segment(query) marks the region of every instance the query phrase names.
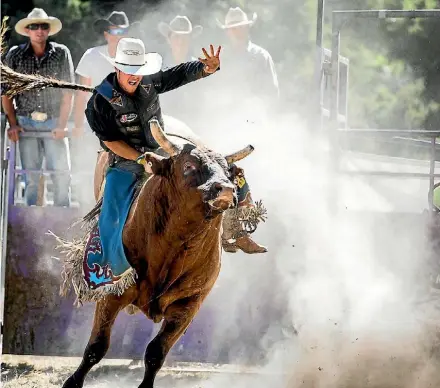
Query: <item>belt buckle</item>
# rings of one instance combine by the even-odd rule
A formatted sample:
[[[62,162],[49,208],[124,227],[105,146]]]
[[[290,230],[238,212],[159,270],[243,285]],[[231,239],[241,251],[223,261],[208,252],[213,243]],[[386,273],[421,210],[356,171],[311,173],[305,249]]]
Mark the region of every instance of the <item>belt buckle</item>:
[[[47,113],[40,112],[34,111],[31,115],[32,120],[39,122],[44,122],[46,121],[48,117]]]

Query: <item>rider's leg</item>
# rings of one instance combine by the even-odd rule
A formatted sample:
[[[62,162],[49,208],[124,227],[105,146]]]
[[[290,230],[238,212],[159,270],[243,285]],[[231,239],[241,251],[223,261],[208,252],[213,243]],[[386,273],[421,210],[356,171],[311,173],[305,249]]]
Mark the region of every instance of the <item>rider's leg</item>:
[[[246,208],[254,209],[255,205],[253,201],[249,186],[245,177],[242,169],[232,166],[237,170],[234,174],[237,188],[238,204],[237,209],[228,210],[225,213],[223,224],[222,244],[223,248],[226,252],[234,253],[239,249],[248,254],[257,253],[262,253],[267,252],[267,248],[253,241],[248,232],[243,228],[243,224],[236,219],[242,212]]]

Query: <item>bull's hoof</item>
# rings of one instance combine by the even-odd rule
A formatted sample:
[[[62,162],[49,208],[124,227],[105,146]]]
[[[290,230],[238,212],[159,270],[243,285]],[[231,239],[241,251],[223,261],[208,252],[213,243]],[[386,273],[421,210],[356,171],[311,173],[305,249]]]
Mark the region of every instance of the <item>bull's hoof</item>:
[[[72,375],[66,380],[62,387],[63,388],[82,388],[83,386],[83,382],[76,379],[75,379],[74,375]]]

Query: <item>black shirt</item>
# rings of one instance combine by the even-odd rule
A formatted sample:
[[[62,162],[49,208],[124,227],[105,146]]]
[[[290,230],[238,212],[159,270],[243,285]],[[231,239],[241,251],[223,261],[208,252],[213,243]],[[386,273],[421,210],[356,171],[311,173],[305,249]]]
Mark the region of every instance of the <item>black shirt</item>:
[[[137,111],[139,119],[146,118],[140,122],[133,122],[133,125],[141,125],[144,130],[148,130],[146,121],[156,115],[161,122],[160,102],[159,104],[158,94],[164,93],[170,91],[186,84],[210,75],[204,71],[204,64],[199,61],[191,61],[173,67],[148,76],[144,76],[134,95],[128,96],[120,87],[116,78],[116,73],[111,73],[107,78],[115,90],[123,95],[125,99],[130,99],[129,103],[137,107]],[[95,90],[87,105],[86,112],[86,116],[90,126],[97,136],[102,141],[124,141],[131,146],[129,137],[120,130],[120,118],[117,107],[113,107],[108,100]],[[143,142],[142,146],[149,146],[146,136],[143,136]],[[148,86],[148,98],[145,97],[145,90],[140,90],[144,86]],[[148,111],[152,113],[150,117],[144,113]],[[197,105],[197,96],[194,100],[194,105]]]

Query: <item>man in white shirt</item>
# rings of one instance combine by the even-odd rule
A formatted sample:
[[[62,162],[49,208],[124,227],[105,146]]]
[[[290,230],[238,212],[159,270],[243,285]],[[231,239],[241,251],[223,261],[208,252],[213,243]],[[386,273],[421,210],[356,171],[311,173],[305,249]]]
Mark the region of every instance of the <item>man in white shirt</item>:
[[[278,79],[273,59],[267,50],[252,42],[250,37],[251,29],[258,18],[255,12],[251,18],[239,7],[229,9],[226,15],[224,24],[217,19],[217,24],[225,33],[228,41],[224,45],[224,59],[220,75],[216,81],[228,88],[228,92],[225,96],[226,109],[232,105],[236,110],[250,109],[253,114],[255,109],[253,98],[259,99],[268,110],[278,105],[279,91]]]
[[[116,53],[116,48],[120,39],[128,36],[129,30],[135,23],[130,24],[125,12],[118,11],[114,11],[106,18],[99,19],[93,24],[96,32],[103,34],[107,44],[91,48],[85,52],[80,61],[75,72],[80,76],[79,83],[94,87],[100,84],[106,76],[114,71],[114,67],[102,55],[114,57]],[[76,97],[74,118],[75,122],[74,135],[79,136],[83,135],[85,116],[84,114],[86,102],[90,96],[89,92],[78,91]]]
[[[159,32],[164,36],[168,47],[164,50],[164,68],[171,67],[192,60],[197,60],[191,54],[191,48],[194,38],[198,37],[203,31],[203,27],[199,25],[193,25],[188,16],[177,15],[169,24],[163,21],[159,22],[158,27]],[[185,88],[177,89],[172,93],[166,93],[161,96],[161,105],[168,114],[188,124],[200,135],[202,134],[200,129],[206,127],[206,121],[203,119],[203,125],[197,121],[199,116],[194,113],[194,96],[198,96],[199,99],[204,99],[205,87],[200,87],[198,82],[188,84]]]

